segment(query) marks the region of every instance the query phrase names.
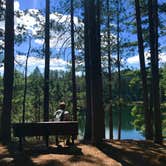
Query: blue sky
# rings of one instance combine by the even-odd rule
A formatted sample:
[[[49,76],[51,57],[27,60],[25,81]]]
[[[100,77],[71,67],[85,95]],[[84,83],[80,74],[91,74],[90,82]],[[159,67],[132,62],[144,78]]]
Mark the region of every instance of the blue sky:
[[[38,9],[43,9],[45,6],[45,0],[19,0],[20,5],[20,9],[22,10],[29,9],[37,8]]]
[[[45,9],[45,0],[18,0],[20,5],[20,9],[22,10],[29,9],[38,9],[42,10]],[[50,6],[53,7],[51,6],[56,6],[57,8],[59,1],[63,1],[63,0],[50,0]],[[67,1],[65,0],[64,0],[64,2]]]
[[[40,9],[45,9],[45,0],[19,0],[19,9],[23,10],[28,9],[35,9],[33,8]],[[128,58],[126,62],[127,62],[128,66],[133,66],[131,67],[138,68],[139,66],[139,60],[138,53],[135,52],[132,57]],[[166,58],[165,54],[162,54],[161,58],[162,62],[166,62]],[[51,0],[49,1],[53,4],[51,5],[54,5],[59,1],[55,0]],[[132,40],[136,40],[136,39],[136,35],[134,36],[132,35],[132,39]],[[146,53],[148,57],[148,52],[146,52]],[[134,37],[135,37],[134,39],[133,37]],[[131,34],[130,35],[131,37]]]
[[[15,1],[15,10],[18,9],[16,10],[34,9],[45,9],[45,0],[18,0],[20,1]],[[31,58],[29,58],[29,63],[28,61],[29,67],[28,65],[30,73],[37,65],[38,65],[43,72],[44,66],[44,58],[42,59],[38,57],[35,58],[37,59]],[[128,66],[133,66],[131,67],[138,68],[139,66],[139,60],[138,53],[134,54],[132,54],[134,55],[126,60]],[[64,58],[59,61],[57,60],[56,59],[54,55],[54,59],[52,59],[54,63],[51,62],[51,69],[63,69],[63,65],[67,65],[68,64],[65,60]],[[32,17],[28,16],[27,16],[23,18],[23,20],[26,24],[28,20],[29,22],[30,23],[35,22]],[[22,50],[25,49],[24,52],[27,52],[27,47],[24,43],[24,47],[23,45],[22,48],[17,47],[18,50]],[[162,62],[166,62],[166,54],[162,54],[161,58],[162,60]],[[26,55],[22,56],[22,60],[20,56],[18,56],[18,59],[23,62],[25,60],[25,56]],[[57,0],[49,0],[53,2],[52,4],[55,5],[57,2]],[[41,45],[42,41],[38,41],[38,44]],[[62,40],[67,37],[64,37],[64,35]],[[62,65],[58,64],[61,62]],[[32,63],[33,65],[33,66],[31,65]],[[29,26],[28,23],[27,25]],[[1,24],[0,27],[2,26]],[[35,63],[36,60],[36,65]],[[0,71],[1,73],[1,68]],[[32,30],[34,30],[33,28]],[[69,47],[68,49],[70,49]],[[55,63],[55,67],[54,65]]]
[[[66,70],[66,66],[70,66],[70,65],[67,60],[68,60],[68,57],[63,55],[63,57],[57,58],[55,56],[59,47],[61,47],[61,43],[65,40],[65,33],[62,37],[57,39],[57,37],[56,37],[52,40],[50,40],[50,48],[53,53],[50,60],[50,70]],[[23,0],[17,1],[15,0],[15,10],[18,11],[29,9],[41,9],[45,9],[45,0]],[[36,22],[32,14],[33,12],[31,10],[32,13],[24,15],[18,18],[15,18],[15,25],[24,23],[23,24],[29,29],[30,29],[30,33],[35,34],[38,26],[37,24],[36,26]],[[19,46],[15,45],[15,56],[16,60],[20,62],[20,64],[24,64],[21,66],[19,66],[16,62],[16,68],[20,68],[18,69],[23,72],[25,63],[26,55],[28,48],[28,42],[24,42]],[[33,56],[33,53],[31,53],[28,62],[28,72],[31,73],[37,65],[38,66],[42,73],[44,70],[44,57],[37,55]],[[34,40],[33,38],[32,42],[32,49],[38,47],[43,47],[44,38],[42,39]],[[50,18],[57,20],[56,16],[52,14],[50,14]],[[40,14],[40,16],[41,20],[46,19],[43,17],[45,16]],[[22,54],[18,55],[18,51],[23,53]],[[65,20],[65,17],[67,16],[63,16],[62,20]],[[55,42],[56,44],[58,39],[58,43],[55,47]],[[3,68],[0,72],[3,73]],[[35,12],[38,10],[33,10]],[[57,35],[54,32],[55,36]],[[31,2],[31,3],[28,2],[32,1]],[[69,49],[70,51],[70,48],[68,48]],[[69,50],[68,52],[69,55]]]

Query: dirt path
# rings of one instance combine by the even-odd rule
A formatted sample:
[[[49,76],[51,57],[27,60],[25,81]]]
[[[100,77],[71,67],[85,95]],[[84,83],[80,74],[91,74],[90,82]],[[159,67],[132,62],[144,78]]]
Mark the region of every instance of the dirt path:
[[[45,147],[45,145],[41,144],[30,145],[26,146],[23,152],[19,152],[14,144],[10,148],[0,145],[0,166],[123,166],[166,166],[166,146],[160,146],[149,142],[141,141],[135,141],[129,140],[131,141],[118,141],[108,142],[106,141],[102,144],[97,147],[90,145],[81,144],[77,144],[77,146],[71,147],[65,147],[67,146],[60,147],[56,147],[52,145],[48,148]]]

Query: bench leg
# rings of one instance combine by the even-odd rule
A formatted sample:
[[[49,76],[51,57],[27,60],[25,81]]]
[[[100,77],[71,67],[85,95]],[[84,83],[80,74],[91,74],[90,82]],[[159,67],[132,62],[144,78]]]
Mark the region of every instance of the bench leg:
[[[49,145],[48,140],[49,142],[49,137],[48,134],[45,138],[47,148]]]
[[[58,147],[59,144],[59,140],[57,135],[56,137],[56,144]]]
[[[22,151],[23,138],[21,137],[19,137],[19,150]]]
[[[70,136],[66,136],[66,145],[71,145],[70,140]]]
[[[72,145],[74,145],[74,142],[75,136],[72,135]]]

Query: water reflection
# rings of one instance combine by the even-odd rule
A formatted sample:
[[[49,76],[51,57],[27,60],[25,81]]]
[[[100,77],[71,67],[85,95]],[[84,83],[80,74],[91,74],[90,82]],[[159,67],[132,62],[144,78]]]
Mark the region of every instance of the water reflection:
[[[143,140],[144,138],[141,134],[140,132],[136,131],[132,124],[133,119],[131,115],[130,116],[130,111],[126,111],[126,110],[122,112],[122,124],[121,139],[128,139]],[[83,112],[81,112],[78,119],[79,123],[79,139],[83,139],[85,127],[85,113]],[[118,137],[118,113],[114,111],[113,114],[113,133],[114,139],[117,139]],[[108,139],[109,139],[109,116],[107,111],[105,114],[105,138]]]

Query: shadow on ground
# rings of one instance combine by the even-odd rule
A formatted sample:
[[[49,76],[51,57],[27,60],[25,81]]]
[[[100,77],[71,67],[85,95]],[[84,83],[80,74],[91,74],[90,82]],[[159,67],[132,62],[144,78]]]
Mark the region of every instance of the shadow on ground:
[[[74,145],[72,146],[68,146],[64,147],[60,146],[51,146],[47,147],[43,144],[37,145],[31,145],[25,146],[23,150],[19,152],[18,145],[14,144],[11,144],[11,145],[7,147],[2,145],[0,145],[0,166],[34,166],[38,165],[51,166],[62,166],[64,165],[63,162],[59,161],[59,159],[52,158],[50,157],[47,161],[48,156],[51,155],[66,155],[79,156],[83,155],[81,149]],[[40,159],[40,156],[45,156],[47,157],[45,160],[44,164],[36,164],[33,159],[35,158]]]
[[[96,147],[91,145],[83,144],[77,144],[74,146],[56,146],[52,143],[48,148],[43,144],[29,144],[25,146],[23,151],[18,151],[18,145],[13,144],[8,147],[6,147],[0,144],[0,166],[71,166],[75,165],[80,166],[166,166],[166,147],[164,144],[163,146],[146,141],[139,141],[128,140],[124,141],[105,141]]]
[[[166,146],[164,145],[162,145],[162,146],[149,141],[140,141],[128,140],[124,141],[105,141],[97,147],[111,158],[119,162],[124,166],[166,166]]]

